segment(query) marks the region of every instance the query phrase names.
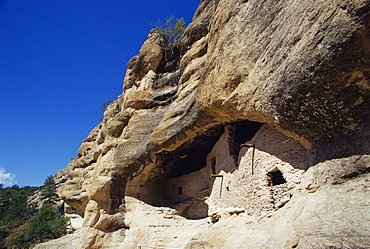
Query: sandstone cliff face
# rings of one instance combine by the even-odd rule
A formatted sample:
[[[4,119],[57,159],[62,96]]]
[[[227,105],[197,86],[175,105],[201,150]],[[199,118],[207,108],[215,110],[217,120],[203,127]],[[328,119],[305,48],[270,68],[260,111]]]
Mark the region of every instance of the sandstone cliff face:
[[[58,172],[56,177],[60,183],[58,191],[73,212],[81,215],[84,220],[78,239],[78,248],[135,248],[139,246],[183,248],[370,248],[369,205],[370,131],[369,127],[370,63],[369,0],[308,1],[202,0],[193,20],[176,45],[168,45],[165,34],[159,30],[152,30],[137,56],[129,61],[124,82],[124,93],[106,109],[103,120],[82,143],[77,157],[72,159],[67,168]]]

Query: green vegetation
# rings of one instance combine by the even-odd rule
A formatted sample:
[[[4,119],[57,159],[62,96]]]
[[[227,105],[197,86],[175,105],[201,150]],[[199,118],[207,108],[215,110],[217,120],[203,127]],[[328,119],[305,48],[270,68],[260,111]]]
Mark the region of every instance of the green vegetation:
[[[39,212],[29,223],[25,230],[24,236],[27,241],[31,241],[35,243],[38,243],[46,241],[50,239],[55,239],[59,237],[64,234],[66,230],[67,218],[65,218],[60,214],[55,206],[49,203],[45,202],[39,211]]]
[[[106,109],[114,100],[108,99],[100,106],[100,110],[101,108],[104,112]]]
[[[34,244],[57,238],[64,234],[66,230],[67,220],[59,212],[56,203],[58,201],[58,197],[55,191],[55,185],[53,177],[49,176],[45,181],[44,185],[39,188],[37,187],[25,187],[21,188],[16,185],[11,187],[5,188],[0,184],[0,249],[30,248]],[[36,191],[40,191],[40,199],[43,204],[39,210],[28,204],[28,198],[33,195]]]
[[[48,176],[43,185],[41,188],[40,194],[41,200],[45,200],[46,203],[50,204],[55,205],[59,198],[57,194],[56,193],[56,188],[53,176]]]
[[[151,25],[154,26],[154,27],[165,31],[168,37],[167,38],[169,44],[172,44],[176,42],[181,36],[185,30],[186,27],[184,18],[175,18],[174,16],[170,16],[170,17],[166,19],[163,23],[160,19],[155,23]]]
[[[114,100],[108,99],[99,107],[103,112],[103,113],[99,119],[101,121],[103,121],[104,117],[104,113],[108,106],[113,102],[114,102]]]

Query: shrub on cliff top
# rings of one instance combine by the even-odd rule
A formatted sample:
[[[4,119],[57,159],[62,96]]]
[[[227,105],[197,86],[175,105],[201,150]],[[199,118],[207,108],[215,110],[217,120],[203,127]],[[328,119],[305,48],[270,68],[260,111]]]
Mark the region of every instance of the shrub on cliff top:
[[[167,35],[168,43],[171,44],[175,43],[181,36],[185,30],[185,22],[184,18],[176,18],[173,16],[171,16],[166,19],[165,19],[163,23],[160,19],[155,23],[151,25],[154,27],[165,31]]]

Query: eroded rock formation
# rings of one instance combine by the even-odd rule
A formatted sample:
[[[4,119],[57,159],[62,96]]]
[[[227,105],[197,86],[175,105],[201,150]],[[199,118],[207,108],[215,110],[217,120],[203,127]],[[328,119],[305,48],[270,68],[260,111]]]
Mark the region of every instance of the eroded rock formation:
[[[139,246],[180,248],[370,248],[369,206],[370,131],[369,127],[370,59],[369,0],[306,1],[202,0],[193,20],[177,43],[168,46],[165,33],[156,29],[152,30],[137,56],[129,61],[124,82],[124,92],[106,109],[103,120],[82,143],[77,157],[72,159],[67,168],[58,172],[56,176],[60,185],[58,191],[73,212],[82,216],[84,221],[79,237],[78,248],[135,248]]]

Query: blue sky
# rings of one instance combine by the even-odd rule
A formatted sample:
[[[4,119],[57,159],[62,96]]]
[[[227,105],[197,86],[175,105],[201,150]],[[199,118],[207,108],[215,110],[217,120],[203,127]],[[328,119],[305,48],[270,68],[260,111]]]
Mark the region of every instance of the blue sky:
[[[98,124],[103,111],[99,108],[107,99],[115,99],[122,91],[122,81],[128,59],[137,54],[151,28],[150,23],[155,23],[159,17],[163,20],[171,15],[184,18],[188,25],[200,1],[196,0],[177,1],[167,0],[145,1],[141,0],[0,0],[0,174],[0,183],[7,185],[17,184],[21,186],[40,186],[46,177],[67,166],[71,158],[77,155],[77,150],[92,128]]]

